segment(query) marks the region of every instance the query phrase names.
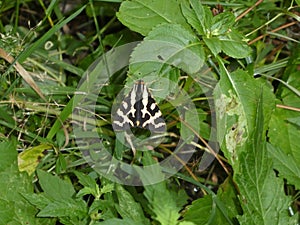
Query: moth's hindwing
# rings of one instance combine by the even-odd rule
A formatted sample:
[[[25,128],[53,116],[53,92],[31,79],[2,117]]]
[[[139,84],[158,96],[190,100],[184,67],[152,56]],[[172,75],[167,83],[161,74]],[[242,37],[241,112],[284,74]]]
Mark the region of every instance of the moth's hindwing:
[[[162,133],[166,131],[166,125],[161,112],[154,99],[150,92],[141,79],[135,83],[133,87],[129,93],[124,99],[117,110],[113,115],[113,122],[112,124],[115,131],[124,131],[129,129],[132,127],[138,127],[150,130],[151,132]]]

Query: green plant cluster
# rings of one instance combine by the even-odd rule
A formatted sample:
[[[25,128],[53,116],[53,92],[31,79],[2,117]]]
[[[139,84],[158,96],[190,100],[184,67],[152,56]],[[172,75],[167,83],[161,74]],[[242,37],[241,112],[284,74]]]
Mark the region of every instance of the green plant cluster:
[[[300,156],[300,92],[299,1],[240,1],[209,2],[196,0],[115,0],[60,1],[0,0],[0,183],[0,225],[34,224],[119,225],[164,225],[245,224],[278,225],[299,223]],[[120,71],[98,96],[95,111],[95,128],[112,156],[129,163],[145,166],[154,164],[173,154],[174,142],[200,127],[200,132],[194,132],[199,139],[198,143],[188,142],[198,150],[183,169],[170,178],[155,184],[144,186],[127,186],[112,182],[94,171],[84,160],[83,153],[77,146],[72,124],[85,119],[71,117],[76,103],[74,99],[80,80],[91,65],[108,51],[134,41],[140,41],[130,56],[130,63],[126,71]],[[176,96],[168,102],[162,98],[157,100],[167,123],[168,131],[165,144],[160,145],[153,151],[139,151],[133,156],[130,149],[119,144],[112,129],[110,113],[115,97],[124,86],[129,86],[137,79],[144,79],[151,90],[162,90],[163,97],[171,93]],[[178,87],[186,92],[195,104],[197,115],[187,115],[199,121],[197,127],[182,125],[180,116],[173,107],[181,104],[182,99],[176,97]],[[212,155],[217,159],[201,172],[201,157]],[[139,59],[169,59],[167,64],[157,63],[152,61],[136,63]],[[163,177],[165,172],[156,168],[151,171],[154,176]],[[159,48],[148,48],[151,42],[161,43]],[[157,81],[162,79],[173,81],[167,86]],[[195,55],[198,60],[184,55],[187,50]],[[146,183],[148,177],[141,173],[141,180]],[[209,145],[209,138],[219,145]],[[155,82],[146,79],[155,76]],[[220,152],[212,153],[219,146]]]

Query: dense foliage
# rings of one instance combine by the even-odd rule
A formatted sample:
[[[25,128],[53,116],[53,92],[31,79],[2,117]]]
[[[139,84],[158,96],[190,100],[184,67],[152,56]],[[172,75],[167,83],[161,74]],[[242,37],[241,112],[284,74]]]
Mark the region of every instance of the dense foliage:
[[[209,2],[196,0],[116,0],[62,1],[5,0],[0,2],[0,75],[0,224],[95,224],[124,225],[158,224],[165,225],[238,224],[299,224],[300,156],[300,95],[299,0],[291,1],[240,1]],[[134,155],[130,145],[122,144],[128,137],[113,131],[111,116],[135,81],[143,79],[159,106],[167,126],[167,131],[162,138],[163,142],[151,147],[154,142],[142,144]],[[146,140],[149,135],[145,130],[133,130],[140,140]],[[111,175],[109,171],[113,166],[117,166]],[[106,151],[92,151],[93,148]],[[116,54],[124,50],[121,56]],[[78,132],[79,124],[82,130]]]

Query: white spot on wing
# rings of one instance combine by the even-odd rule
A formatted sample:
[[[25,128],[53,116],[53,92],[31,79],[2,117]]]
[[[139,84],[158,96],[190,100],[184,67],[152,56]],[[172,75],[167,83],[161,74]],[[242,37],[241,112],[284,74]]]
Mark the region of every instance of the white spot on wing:
[[[155,102],[154,104],[153,102],[150,107],[151,110],[154,110],[156,106]]]
[[[126,110],[128,107],[128,103],[124,101],[123,104],[123,106]]]
[[[143,107],[141,111],[142,113],[142,117],[144,118],[146,114],[147,113],[148,113],[147,109],[148,99],[148,95],[149,97],[146,86],[144,84],[143,87],[142,92],[143,90],[142,97],[142,101]]]
[[[136,91],[137,89],[136,84],[133,89],[130,93],[130,110],[128,114],[131,113],[132,115],[133,118],[136,110],[136,108],[135,110],[134,105],[136,101]]]

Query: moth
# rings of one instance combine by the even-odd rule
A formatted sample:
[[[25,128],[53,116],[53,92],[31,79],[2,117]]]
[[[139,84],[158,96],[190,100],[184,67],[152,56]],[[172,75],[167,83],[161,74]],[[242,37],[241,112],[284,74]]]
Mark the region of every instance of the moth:
[[[115,131],[124,131],[128,130],[133,127],[137,127],[149,130],[154,133],[164,133],[166,130],[166,125],[161,112],[155,100],[146,86],[143,80],[138,80],[128,94],[121,103],[119,107],[113,115],[113,119],[112,126]]]

